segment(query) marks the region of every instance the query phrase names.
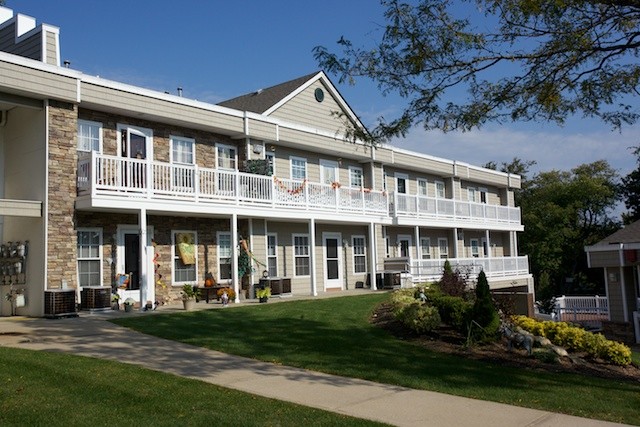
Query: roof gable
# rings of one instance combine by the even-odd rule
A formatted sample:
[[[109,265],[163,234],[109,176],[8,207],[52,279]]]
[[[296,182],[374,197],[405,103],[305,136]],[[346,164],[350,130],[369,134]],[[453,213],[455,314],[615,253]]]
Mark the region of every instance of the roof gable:
[[[630,224],[619,230],[597,243],[597,245],[626,243],[624,244],[633,243],[640,243],[640,221],[637,221],[631,224]]]
[[[344,133],[346,121],[364,128],[361,122],[328,78],[324,72],[320,71],[296,79],[219,103],[219,105],[239,110],[252,112],[281,119],[287,121],[342,134]],[[319,100],[316,96],[316,90],[322,90],[323,98]]]

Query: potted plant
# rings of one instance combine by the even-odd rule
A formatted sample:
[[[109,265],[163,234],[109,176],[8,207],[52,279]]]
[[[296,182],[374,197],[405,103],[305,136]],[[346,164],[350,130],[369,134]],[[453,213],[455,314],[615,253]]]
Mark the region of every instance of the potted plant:
[[[256,296],[259,300],[260,303],[266,303],[271,295],[271,289],[269,286],[265,286],[257,289],[256,290]]]
[[[194,285],[188,284],[184,284],[182,290],[181,294],[182,296],[182,300],[186,311],[190,311],[194,309],[196,300],[200,295],[200,291]]]
[[[135,301],[134,299],[129,297],[124,302],[125,312],[132,312],[134,307]]]
[[[120,304],[119,306],[120,300],[120,295],[116,293],[112,293],[111,296],[112,309],[115,310],[119,310],[120,308]]]

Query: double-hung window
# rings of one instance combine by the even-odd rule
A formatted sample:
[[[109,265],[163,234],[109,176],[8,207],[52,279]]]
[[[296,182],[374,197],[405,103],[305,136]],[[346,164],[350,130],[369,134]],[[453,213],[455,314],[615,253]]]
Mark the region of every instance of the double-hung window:
[[[193,231],[172,230],[173,247],[172,251],[173,267],[173,284],[177,285],[196,282],[197,274],[197,233]]]
[[[420,196],[427,196],[427,180],[423,179],[419,179],[417,180],[418,194]]]
[[[366,262],[366,242],[364,236],[352,236],[353,259],[354,273],[364,273],[367,271]]]
[[[435,183],[435,187],[436,191],[435,193],[437,198],[444,198],[446,197],[445,186],[444,182],[440,181],[436,181]]]
[[[307,175],[307,163],[306,159],[297,157],[290,157],[291,172],[291,179],[296,180],[302,181],[306,179]]]
[[[295,272],[295,276],[310,276],[310,261],[309,238],[308,234],[293,234],[294,250],[294,256]]]
[[[78,120],[77,149],[80,152],[88,152],[95,151],[101,154],[102,150],[102,123],[84,120]]]
[[[235,170],[237,163],[237,148],[234,146],[221,144],[217,144],[217,167],[221,169],[228,169]]]
[[[102,229],[96,228],[94,229],[79,229],[77,232],[77,259],[78,283],[80,287],[89,286],[99,286],[102,284],[101,275],[101,265],[102,253],[101,249],[102,243]]]
[[[277,260],[277,234],[273,234],[269,233],[271,234],[267,234],[267,267],[268,273],[270,277],[278,277]]]
[[[468,190],[468,201],[471,202],[476,202],[476,192],[477,192],[476,188],[472,187],[469,187]]]
[[[227,232],[217,232],[217,241],[218,245],[217,249],[218,267],[218,280],[228,280],[232,278],[232,250],[231,233]]]
[[[431,258],[431,254],[430,239],[428,238],[421,238],[420,240],[421,258],[424,259],[429,259]]]
[[[440,258],[445,259],[449,257],[449,252],[448,239],[444,238],[439,238],[438,240],[439,256]]]
[[[195,171],[193,167],[195,163],[195,140],[188,138],[172,136],[170,137],[171,151],[171,156],[170,161],[175,166],[173,169],[173,186],[176,187],[186,189],[192,189],[194,182],[194,175]]]

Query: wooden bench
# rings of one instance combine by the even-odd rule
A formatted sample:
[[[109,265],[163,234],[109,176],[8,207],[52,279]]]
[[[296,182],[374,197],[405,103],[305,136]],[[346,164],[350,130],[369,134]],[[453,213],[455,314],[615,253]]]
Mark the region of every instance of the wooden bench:
[[[224,288],[224,286],[212,286],[210,287],[197,287],[197,291],[198,289],[200,294],[199,298],[196,298],[196,302],[199,302],[203,298],[208,304],[210,300],[219,300],[217,293],[218,290]]]

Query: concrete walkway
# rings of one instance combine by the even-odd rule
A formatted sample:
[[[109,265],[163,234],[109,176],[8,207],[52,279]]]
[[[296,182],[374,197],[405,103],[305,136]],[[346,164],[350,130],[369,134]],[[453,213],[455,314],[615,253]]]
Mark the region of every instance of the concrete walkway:
[[[318,408],[342,414],[379,421],[398,426],[457,426],[490,427],[547,426],[580,427],[621,425],[616,424],[484,401],[336,376],[261,362],[149,336],[114,325],[106,320],[115,316],[150,315],[154,313],[129,313],[109,311],[102,313],[81,313],[79,318],[48,319],[17,317],[0,317],[0,345],[35,350],[63,352],[139,365],[151,369],[191,378],[255,394]],[[200,308],[212,308],[220,305],[199,303]],[[177,310],[179,307],[161,307],[162,312]]]

